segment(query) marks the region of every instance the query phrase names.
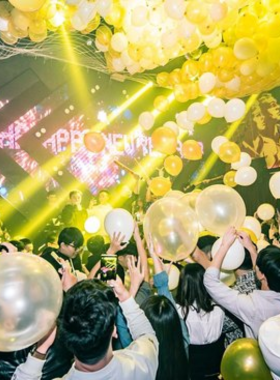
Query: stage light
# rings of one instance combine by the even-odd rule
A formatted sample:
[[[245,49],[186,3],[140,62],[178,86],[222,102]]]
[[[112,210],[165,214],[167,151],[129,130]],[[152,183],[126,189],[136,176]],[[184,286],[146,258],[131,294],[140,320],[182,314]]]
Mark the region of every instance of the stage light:
[[[99,219],[95,216],[90,216],[85,222],[84,227],[86,232],[91,233],[97,233],[100,228],[101,224]]]

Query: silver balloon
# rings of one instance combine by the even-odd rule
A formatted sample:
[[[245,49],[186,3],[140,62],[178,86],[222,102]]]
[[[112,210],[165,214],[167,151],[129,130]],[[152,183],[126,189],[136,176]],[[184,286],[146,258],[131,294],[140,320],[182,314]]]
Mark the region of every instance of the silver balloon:
[[[62,302],[62,286],[58,275],[54,268],[45,260],[39,257],[33,255],[21,253],[15,253],[13,254],[0,256],[0,351],[6,352],[19,350],[28,347],[41,339],[50,329],[53,325],[60,311]]]
[[[197,243],[199,230],[197,216],[193,210],[178,199],[174,198],[162,198],[155,202],[148,210],[144,219],[144,232],[146,240],[151,236],[156,252],[161,257],[170,261],[179,261],[185,259],[194,249]]]

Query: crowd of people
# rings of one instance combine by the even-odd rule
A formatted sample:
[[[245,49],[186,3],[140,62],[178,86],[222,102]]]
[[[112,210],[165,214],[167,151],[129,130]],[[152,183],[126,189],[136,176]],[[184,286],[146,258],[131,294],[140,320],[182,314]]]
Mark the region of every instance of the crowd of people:
[[[60,230],[56,239],[54,230],[50,239],[40,249],[40,256],[51,264],[60,276],[64,293],[63,307],[55,325],[46,337],[34,345],[19,351],[0,353],[0,378],[4,380],[49,380],[62,378],[68,380],[98,379],[173,380],[214,380],[223,379],[220,371],[222,359],[226,347],[236,340],[246,337],[258,340],[260,328],[265,321],[280,314],[280,248],[271,244],[259,252],[247,233],[230,227],[223,237],[221,246],[215,256],[211,257],[211,249],[217,238],[209,235],[199,238],[197,246],[188,259],[176,264],[181,272],[177,289],[171,293],[168,287],[168,265],[159,258],[159,254],[151,236],[145,240],[141,231],[142,216],[136,218],[134,233],[130,242],[123,243],[123,236],[116,232],[109,241],[103,233],[85,238],[82,221],[90,214],[81,206],[81,192],[72,190],[69,197],[70,202],[63,209],[59,218]],[[237,238],[246,251],[244,261],[235,271],[235,282],[229,286],[220,279],[221,266],[228,250]],[[32,242],[25,237],[17,241],[3,238],[0,248],[1,253],[6,255],[18,251],[33,254]],[[117,277],[105,282],[100,280],[101,255],[117,256]],[[265,359],[271,370],[271,379],[280,380],[280,358],[272,354],[269,345],[265,351]],[[101,206],[105,214],[111,210],[108,193],[104,192],[98,199],[93,199],[89,208],[92,216],[95,207]],[[144,201],[134,204],[134,215],[145,215]]]

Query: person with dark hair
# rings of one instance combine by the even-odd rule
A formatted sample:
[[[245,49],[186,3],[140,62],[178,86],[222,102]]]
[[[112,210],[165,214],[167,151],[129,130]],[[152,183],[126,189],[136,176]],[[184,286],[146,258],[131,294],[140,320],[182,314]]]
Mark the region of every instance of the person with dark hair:
[[[22,252],[24,249],[24,244],[19,240],[10,240],[9,243],[13,245],[17,250],[18,252]]]
[[[88,252],[88,257],[86,261],[86,267],[89,272],[94,266],[95,266],[97,262],[101,260],[101,255],[106,253],[107,249],[107,245],[105,243],[104,237],[100,235],[97,235],[93,236],[88,239],[86,244]],[[83,259],[84,261],[84,257],[85,251],[83,255]]]
[[[74,363],[71,369],[63,378],[64,380],[71,379],[81,380],[85,379],[108,380],[118,379],[125,380],[155,380],[158,363],[158,342],[153,329],[145,315],[124,287],[121,281],[118,279],[109,283],[113,290],[98,280],[87,280],[74,285],[66,294],[64,305],[59,321],[59,334],[75,357]],[[18,367],[14,375],[15,380],[40,380],[42,373],[42,368],[45,362],[44,357],[53,339],[38,345],[34,355],[29,355],[26,362]],[[119,303],[127,320],[134,342],[124,350],[112,351],[112,338],[116,335],[115,326],[115,319],[117,311],[117,304],[115,295],[119,298]]]
[[[280,249],[277,247],[269,246],[259,252],[257,257],[255,270],[256,272],[256,281],[257,289],[248,294],[240,294],[237,290],[231,289],[221,282],[219,278],[220,268],[228,250],[235,240],[238,234],[233,226],[225,234],[222,240],[222,243],[211,264],[207,269],[204,276],[204,283],[207,290],[214,300],[238,318],[244,323],[245,333],[247,337],[251,337],[257,339],[260,326],[265,320],[280,313]]]
[[[31,240],[27,238],[21,238],[20,241],[21,242],[23,243],[24,247],[22,252],[28,253],[32,254],[33,252],[33,244]]]
[[[155,331],[159,344],[159,364],[157,372],[156,380],[188,380],[189,378],[188,372],[189,364],[184,345],[180,320],[177,310],[171,301],[162,295],[148,297],[141,306]]]
[[[45,249],[42,254],[41,257],[48,261],[56,270],[58,272],[61,266],[52,255],[52,252],[56,252],[57,256],[68,262],[74,270],[82,271],[81,259],[79,254],[83,248],[84,240],[83,234],[78,228],[74,227],[63,228],[58,237],[58,242],[59,248],[55,249],[51,247]]]

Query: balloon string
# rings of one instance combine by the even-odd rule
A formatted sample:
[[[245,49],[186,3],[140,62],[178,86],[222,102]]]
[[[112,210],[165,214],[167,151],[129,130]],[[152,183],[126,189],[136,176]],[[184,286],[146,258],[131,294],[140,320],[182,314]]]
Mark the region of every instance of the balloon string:
[[[212,182],[218,179],[224,178],[222,177],[225,175],[219,175],[221,176],[214,177],[210,179],[206,179],[201,181],[192,183],[192,184],[185,187],[182,189],[185,191],[193,187],[195,187],[201,184],[207,184]]]

